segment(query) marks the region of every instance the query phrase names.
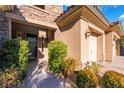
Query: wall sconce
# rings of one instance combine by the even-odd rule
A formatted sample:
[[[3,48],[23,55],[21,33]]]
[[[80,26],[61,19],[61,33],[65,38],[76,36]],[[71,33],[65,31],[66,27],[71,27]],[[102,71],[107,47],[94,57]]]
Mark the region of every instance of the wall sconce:
[[[88,31],[86,32],[85,33],[85,38],[87,38],[92,34],[90,33],[92,32]]]
[[[117,38],[114,36],[113,40],[116,41],[117,41]]]

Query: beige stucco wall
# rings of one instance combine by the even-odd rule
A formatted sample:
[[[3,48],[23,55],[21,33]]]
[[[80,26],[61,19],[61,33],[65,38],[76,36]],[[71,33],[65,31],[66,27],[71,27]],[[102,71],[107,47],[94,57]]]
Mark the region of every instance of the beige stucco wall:
[[[105,42],[106,48],[105,47],[106,51],[106,61],[112,61],[112,45],[113,47],[112,43],[113,45],[112,40],[113,36],[112,32],[110,32],[105,35],[106,44]]]
[[[68,56],[70,57],[73,57],[78,63],[79,64],[81,63],[79,62],[81,58],[80,59],[81,51],[80,53],[81,49],[81,44],[80,41],[81,43],[80,29],[81,31],[80,26],[81,20],[79,20],[77,21],[72,23],[62,29],[61,28],[61,32],[60,30],[56,31],[55,36],[55,40],[60,40],[64,42],[66,45],[67,43],[68,49],[67,48],[68,52]]]
[[[72,57],[77,60],[78,63],[80,67],[83,67],[84,63],[87,63],[85,62],[89,61],[89,37],[86,38],[86,35],[85,35],[87,31],[93,33],[90,35],[95,35],[97,38],[97,60],[100,61],[104,61],[105,55],[105,38],[104,31],[99,29],[97,26],[93,25],[91,26],[96,30],[92,31],[89,27],[89,22],[86,21],[82,19],[77,20],[79,21],[74,22],[66,27],[62,29],[60,30],[62,31],[56,31],[55,36],[55,40],[60,40],[67,44],[68,48],[68,56]]]
[[[89,57],[89,38],[87,37],[86,39],[85,34],[88,30],[89,32],[88,23],[89,22],[87,22],[82,19],[81,20],[81,34],[80,35],[81,39],[81,43],[80,41],[81,45],[81,60],[82,64],[87,62]]]

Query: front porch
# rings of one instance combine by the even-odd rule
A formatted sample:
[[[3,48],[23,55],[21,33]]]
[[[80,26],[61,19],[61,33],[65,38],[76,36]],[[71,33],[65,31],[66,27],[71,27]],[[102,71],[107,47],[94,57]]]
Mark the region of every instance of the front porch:
[[[38,26],[40,27],[33,25],[35,24],[30,24],[22,23],[21,21],[17,22],[18,21],[12,21],[11,24],[12,29],[11,36],[12,39],[17,39],[15,38],[27,40],[29,43],[29,59],[35,59],[35,61],[39,61],[38,62],[42,60],[48,61],[46,60],[48,60],[48,56],[47,45],[51,40],[54,40],[54,31],[46,28],[41,27],[43,26]]]

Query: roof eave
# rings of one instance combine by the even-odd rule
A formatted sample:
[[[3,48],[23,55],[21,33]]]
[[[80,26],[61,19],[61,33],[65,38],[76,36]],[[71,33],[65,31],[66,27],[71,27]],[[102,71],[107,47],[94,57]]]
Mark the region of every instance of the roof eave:
[[[84,7],[84,6],[91,10],[100,20],[104,22],[104,24],[105,24],[109,27],[110,24],[108,20],[104,17],[103,17],[102,13],[99,12],[101,11],[96,10],[93,6],[89,5],[86,6],[87,5],[77,5],[79,6],[75,6],[62,15],[59,15],[61,16],[57,19],[56,20],[57,23],[61,21],[62,20],[75,11],[82,7]]]

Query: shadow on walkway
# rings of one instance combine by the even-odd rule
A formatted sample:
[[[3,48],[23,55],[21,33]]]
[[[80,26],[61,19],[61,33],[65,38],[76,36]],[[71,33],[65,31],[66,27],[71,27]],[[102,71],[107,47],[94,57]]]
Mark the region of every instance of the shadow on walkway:
[[[49,63],[45,62],[38,62],[40,63],[33,61],[31,62],[29,62],[28,71],[26,81],[25,79],[23,86],[21,87],[28,88],[63,88],[64,86],[64,85],[63,81],[59,78],[51,74],[48,70],[48,66],[47,64]]]

